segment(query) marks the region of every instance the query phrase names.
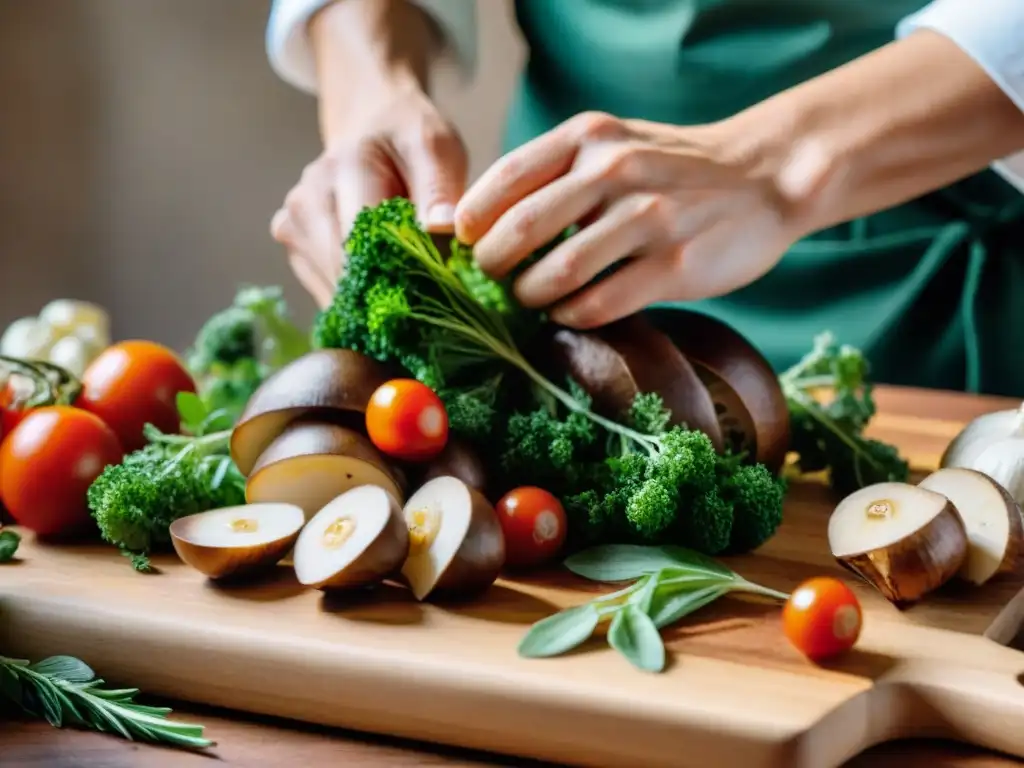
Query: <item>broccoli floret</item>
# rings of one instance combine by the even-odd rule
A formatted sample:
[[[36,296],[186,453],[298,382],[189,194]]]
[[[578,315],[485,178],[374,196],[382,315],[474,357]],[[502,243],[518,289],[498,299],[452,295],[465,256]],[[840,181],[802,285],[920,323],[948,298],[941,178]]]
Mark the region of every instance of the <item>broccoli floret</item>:
[[[244,479],[225,453],[227,437],[225,433],[209,436],[215,440],[206,443],[178,436],[167,436],[168,443],[155,442],[126,456],[121,464],[107,466],[87,491],[87,504],[103,538],[130,556],[136,570],[149,570],[147,553],[169,544],[169,526],[175,519],[206,510],[245,503]]]
[[[721,486],[723,495],[732,504],[734,521],[728,548],[731,553],[743,553],[757,548],[773,536],[783,519],[783,503],[787,485],[784,480],[775,476],[763,465],[741,465],[733,469],[724,477]]]
[[[235,306],[231,306],[211,316],[202,327],[198,334],[188,357],[188,367],[193,373],[202,374],[209,372],[215,365],[230,366],[241,360],[257,358],[257,335],[252,311]]]

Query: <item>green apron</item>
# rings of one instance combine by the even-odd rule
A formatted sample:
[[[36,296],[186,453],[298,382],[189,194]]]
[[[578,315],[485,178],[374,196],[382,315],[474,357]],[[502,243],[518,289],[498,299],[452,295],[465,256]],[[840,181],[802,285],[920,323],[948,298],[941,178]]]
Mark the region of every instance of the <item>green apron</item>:
[[[1024,357],[1016,360],[1017,334],[1024,334],[1024,196],[993,172],[987,171],[954,186],[899,207],[820,232],[796,244],[773,271],[755,283],[728,296],[695,303],[695,307],[731,323],[758,346],[778,371],[792,364],[810,348],[814,336],[825,329],[867,353],[875,381],[1024,397]],[[531,51],[509,117],[505,146],[515,147],[581,111],[592,110],[680,125],[716,121],[892,41],[898,20],[927,4],[924,0],[519,0],[515,15]]]

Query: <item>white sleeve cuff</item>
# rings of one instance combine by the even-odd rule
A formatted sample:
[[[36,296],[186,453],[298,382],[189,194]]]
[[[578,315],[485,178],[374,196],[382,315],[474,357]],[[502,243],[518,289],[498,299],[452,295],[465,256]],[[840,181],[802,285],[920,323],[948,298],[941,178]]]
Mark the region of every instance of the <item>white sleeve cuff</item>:
[[[289,84],[308,93],[315,94],[318,88],[315,62],[307,28],[309,20],[320,10],[332,2],[342,2],[346,0],[274,0],[266,32],[266,48],[269,61],[276,74]],[[477,54],[476,1],[472,0],[412,0],[431,15],[442,31],[446,46],[452,50],[464,74],[475,73]]]
[[[1024,112],[1024,2],[1020,0],[986,0],[981,4],[976,0],[934,0],[921,10],[903,19],[897,27],[897,37],[902,38],[921,28],[928,28],[949,38],[977,62],[992,79],[1020,109]],[[995,162],[992,167],[1024,194],[1024,151]]]

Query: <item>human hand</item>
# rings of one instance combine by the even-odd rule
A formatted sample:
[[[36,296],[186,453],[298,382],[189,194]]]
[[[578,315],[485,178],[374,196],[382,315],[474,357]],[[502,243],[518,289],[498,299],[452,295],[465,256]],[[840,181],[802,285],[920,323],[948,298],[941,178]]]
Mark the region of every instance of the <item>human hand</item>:
[[[537,249],[577,222],[581,229],[521,274],[514,283],[515,296],[527,307],[551,307],[554,321],[573,327],[590,328],[606,324],[658,302],[695,300],[725,294],[766,274],[801,234],[793,206],[780,190],[779,175],[770,158],[745,150],[726,124],[683,128],[586,112],[501,158],[470,188],[456,209],[456,235],[471,245],[482,269],[492,277],[503,278]],[[620,270],[600,281],[590,284],[603,270],[622,262]]]
[[[452,232],[455,206],[465,188],[468,162],[464,145],[456,132],[419,88],[409,87],[379,94],[375,104],[364,100],[316,160],[309,164],[271,221],[271,235],[287,249],[288,261],[297,278],[321,308],[329,305],[343,266],[343,243],[359,210],[398,195],[409,197],[421,213],[424,227],[430,231]]]

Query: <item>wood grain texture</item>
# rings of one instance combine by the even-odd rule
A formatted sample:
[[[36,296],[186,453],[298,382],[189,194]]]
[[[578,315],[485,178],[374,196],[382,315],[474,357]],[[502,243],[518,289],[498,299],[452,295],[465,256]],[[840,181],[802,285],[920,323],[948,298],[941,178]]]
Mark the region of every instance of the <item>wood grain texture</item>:
[[[519,754],[525,751],[565,763],[643,765],[837,765],[876,739],[941,733],[1021,754],[1017,725],[1024,716],[1024,697],[1015,678],[1024,668],[1024,655],[994,643],[1010,641],[1021,623],[1020,579],[1009,578],[980,590],[950,589],[903,614],[857,584],[868,617],[859,650],[829,670],[813,667],[790,650],[779,631],[777,605],[729,599],[665,634],[675,662],[664,676],[640,675],[609,651],[590,651],[550,661],[518,660],[513,648],[528,624],[559,606],[583,599],[595,586],[562,578],[500,584],[485,601],[458,607],[418,606],[398,589],[384,589],[378,597],[343,606],[297,589],[286,573],[257,587],[228,589],[209,587],[199,576],[167,559],[165,573],[151,578],[132,573],[119,556],[100,550],[90,555],[26,546],[24,563],[10,568],[0,602],[0,647],[36,657],[57,652],[81,654],[106,675],[158,693],[253,711]],[[823,572],[842,576],[823,543],[824,520],[832,502],[823,488],[803,483],[790,498],[786,528],[757,556],[735,559],[732,564],[748,577],[781,589]],[[967,418],[1007,403],[890,390],[882,394],[875,433],[898,442],[919,464],[927,465]],[[633,737],[626,743],[610,734],[628,726]]]

